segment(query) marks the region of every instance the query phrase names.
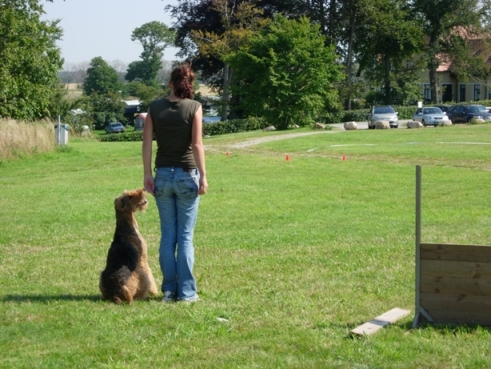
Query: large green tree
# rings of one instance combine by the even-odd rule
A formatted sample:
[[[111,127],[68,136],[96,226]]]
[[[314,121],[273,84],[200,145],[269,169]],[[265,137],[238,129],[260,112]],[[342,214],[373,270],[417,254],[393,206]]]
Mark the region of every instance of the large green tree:
[[[482,55],[473,55],[470,45],[472,39],[481,38],[483,43],[488,42],[488,38],[483,36],[483,32],[489,32],[488,26],[491,15],[491,0],[414,0],[409,2],[415,17],[421,24],[427,40],[427,45],[425,53],[430,80],[431,99],[434,103],[438,103],[440,99],[437,76],[437,68],[444,61],[456,62],[455,65],[465,64],[465,68],[459,68],[454,70],[462,80],[471,74],[488,73]]]
[[[59,84],[58,71],[62,68],[63,62],[59,49],[56,45],[56,41],[62,37],[62,29],[58,26],[59,20],[47,21],[40,19],[45,12],[39,0],[0,0],[0,116],[23,120],[32,120],[51,116],[52,101],[59,95]]]
[[[191,33],[201,55],[215,57],[221,61],[225,60],[227,55],[239,49],[241,45],[245,44],[250,36],[267,25],[267,21],[262,18],[263,11],[246,2],[242,2],[235,7],[230,7],[227,0],[210,0],[210,7],[218,12],[221,18],[223,27],[223,32],[219,34],[200,30],[192,31]],[[233,72],[229,64],[225,62],[223,69],[222,100],[221,120],[226,120],[228,108],[230,86]]]
[[[169,11],[175,21],[173,28],[176,32],[175,45],[180,48],[179,57],[192,59],[193,69],[200,72],[200,79],[220,91],[224,85],[224,63],[220,58],[206,50],[202,53],[197,47],[193,33],[199,31],[210,34],[223,35],[232,28],[236,28],[240,22],[240,17],[235,17],[224,23],[224,16],[237,8],[243,3],[253,4],[255,8],[263,10],[263,17],[267,19],[278,13],[299,14],[305,6],[301,0],[259,0],[252,2],[248,0],[228,0],[226,6],[218,7],[210,0],[177,0],[175,5],[167,5],[165,9]],[[223,12],[223,8],[228,9],[228,12]]]
[[[156,84],[157,75],[162,66],[163,51],[174,43],[174,32],[163,23],[155,21],[144,24],[134,30],[131,37],[132,41],[139,41],[143,47],[143,51],[140,55],[141,60],[130,63],[125,78],[128,81],[139,80],[148,85]]]
[[[82,116],[92,122],[96,129],[103,129],[108,123],[117,121],[121,122],[125,122],[124,111],[124,104],[119,93],[112,92],[101,94],[94,92],[87,96],[84,95],[80,104],[84,112]]]
[[[87,71],[87,75],[84,81],[83,91],[86,95],[90,95],[94,93],[103,94],[114,93],[120,91],[122,87],[120,81],[119,76],[116,70],[100,57],[96,57],[91,60],[90,65]]]
[[[333,46],[325,47],[326,40],[320,33],[319,25],[311,25],[309,18],[302,17],[297,21],[287,19],[279,15],[274,18],[269,28],[252,36],[249,45],[244,46],[237,52],[233,53],[225,60],[232,65],[238,83],[233,91],[241,96],[240,105],[249,116],[262,116],[279,129],[286,129],[290,124],[306,125],[311,123],[327,109],[338,108],[338,97],[334,85],[343,78],[341,68],[336,61],[337,57]]]
[[[419,79],[420,72],[417,68],[405,68],[407,63],[416,53],[420,52],[423,38],[420,24],[411,19],[406,6],[406,1],[400,0],[358,0],[360,21],[357,26],[357,36],[354,47],[357,54],[361,69],[365,71],[365,76],[378,85],[383,87],[383,103],[390,104],[395,102],[393,94],[396,84],[408,79],[403,77],[397,82],[397,74],[405,69],[405,74],[411,74],[414,81]]]

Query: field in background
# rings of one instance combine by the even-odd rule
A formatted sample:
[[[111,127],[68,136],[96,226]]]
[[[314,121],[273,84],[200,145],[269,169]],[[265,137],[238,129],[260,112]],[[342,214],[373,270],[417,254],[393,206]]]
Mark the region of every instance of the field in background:
[[[193,305],[163,304],[157,299],[137,302],[127,307],[101,301],[97,285],[114,230],[113,200],[124,190],[142,186],[141,142],[105,143],[73,139],[64,151],[3,163],[0,169],[0,319],[1,368],[164,368],[491,368],[489,352],[490,328],[474,327],[423,326],[411,331],[412,314],[371,337],[357,339],[348,335],[351,329],[395,307],[414,310],[414,227],[415,165],[422,165],[423,242],[491,244],[491,187],[491,125],[466,125],[439,129],[334,131],[262,143],[261,139],[285,133],[248,132],[205,139],[210,192],[202,197],[196,233],[196,273],[201,301]],[[161,281],[158,260],[159,225],[156,205],[152,198],[148,211],[137,216],[141,231],[149,246],[149,260],[157,280]]]
[[[82,84],[70,83],[72,84],[66,84],[64,85],[66,90],[67,90],[67,98],[72,99],[74,99],[80,97],[83,93]],[[201,93],[204,96],[215,96],[216,94],[208,87],[204,85],[200,85],[200,87],[197,92]]]

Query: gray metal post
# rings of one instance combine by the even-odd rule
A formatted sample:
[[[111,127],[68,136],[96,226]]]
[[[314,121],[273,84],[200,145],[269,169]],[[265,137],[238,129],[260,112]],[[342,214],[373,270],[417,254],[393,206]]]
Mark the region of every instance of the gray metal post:
[[[416,255],[415,256],[416,263],[415,268],[415,317],[413,323],[413,327],[417,326],[419,319],[419,314],[421,313],[420,300],[420,253],[421,231],[421,168],[418,164],[416,167],[416,207],[415,244]]]

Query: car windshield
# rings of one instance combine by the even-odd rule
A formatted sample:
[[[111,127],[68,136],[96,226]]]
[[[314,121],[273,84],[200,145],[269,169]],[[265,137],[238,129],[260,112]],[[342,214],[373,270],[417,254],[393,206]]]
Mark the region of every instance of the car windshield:
[[[395,113],[392,107],[378,107],[374,108],[374,114],[393,114]]]
[[[487,112],[487,110],[484,106],[480,105],[477,105],[478,108],[480,112]]]
[[[443,113],[441,109],[439,108],[434,107],[430,108],[424,108],[423,110],[423,114],[441,114]]]
[[[484,112],[482,111],[486,109],[482,109],[478,106],[468,106],[467,110],[469,110],[467,111],[471,113],[475,113]]]

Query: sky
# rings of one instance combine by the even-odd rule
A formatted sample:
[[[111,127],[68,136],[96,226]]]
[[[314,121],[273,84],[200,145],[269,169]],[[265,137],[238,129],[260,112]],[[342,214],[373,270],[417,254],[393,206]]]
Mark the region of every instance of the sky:
[[[139,56],[144,49],[138,41],[131,41],[131,35],[134,29],[152,21],[160,21],[170,27],[173,21],[168,12],[163,11],[166,5],[177,5],[177,0],[55,0],[51,3],[45,0],[41,0],[45,13],[43,19],[48,20],[62,19],[59,25],[63,30],[64,34],[62,39],[56,43],[61,49],[65,64],[77,64],[85,62],[89,63],[94,58],[100,56],[107,62],[119,61],[128,64],[133,61],[140,60]],[[169,61],[177,59],[175,55],[178,49],[169,47],[164,50],[164,59]]]

